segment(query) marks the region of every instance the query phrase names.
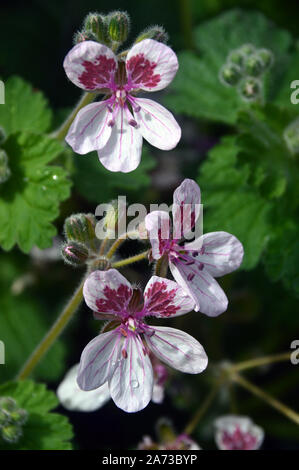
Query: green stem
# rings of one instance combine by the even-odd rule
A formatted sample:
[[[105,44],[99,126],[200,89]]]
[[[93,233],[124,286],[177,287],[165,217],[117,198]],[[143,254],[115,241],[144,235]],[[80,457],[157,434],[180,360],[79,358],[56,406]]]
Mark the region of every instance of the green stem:
[[[141,254],[130,257],[123,260],[119,261],[116,262],[111,265],[112,268],[118,268],[134,263],[144,259],[148,257],[148,250],[146,251],[141,253]]]
[[[281,413],[288,417],[292,421],[299,425],[299,414],[276,399],[255,385],[250,382],[246,379],[237,373],[234,373],[231,378],[236,383],[261,399]]]
[[[107,253],[106,257],[109,259],[111,259],[116,251],[121,245],[122,243],[130,237],[134,235],[134,236],[139,235],[139,233],[135,231],[131,231],[133,232],[127,232],[125,233],[113,243],[110,249]]]
[[[229,371],[233,373],[234,372],[238,372],[247,369],[261,366],[285,361],[290,360],[290,352],[286,352],[288,353],[281,353],[263,357],[250,360],[241,362],[236,364],[229,367]]]
[[[194,49],[194,43],[192,29],[192,13],[190,0],[179,0],[180,20],[181,24],[181,28],[184,40],[185,47],[190,49]]]
[[[85,275],[76,291],[71,299],[65,307],[56,321],[43,339],[33,352],[22,368],[15,379],[22,380],[26,379],[41,360],[47,352],[73,316],[80,304],[83,298],[83,287],[85,279]]]
[[[93,93],[85,92],[76,106],[68,117],[62,125],[57,131],[52,134],[52,138],[53,137],[59,140],[63,140],[67,134],[69,129],[77,114],[82,108],[93,101],[97,97],[97,93]]]

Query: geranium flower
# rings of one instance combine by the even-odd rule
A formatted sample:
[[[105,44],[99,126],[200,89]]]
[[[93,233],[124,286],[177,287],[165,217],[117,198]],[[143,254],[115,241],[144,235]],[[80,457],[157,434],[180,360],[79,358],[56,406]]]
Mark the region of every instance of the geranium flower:
[[[250,418],[244,416],[228,415],[218,418],[215,422],[216,433],[215,436],[216,444],[220,450],[258,450],[262,444],[264,437],[264,433],[263,429],[252,422]]]
[[[91,412],[98,410],[106,404],[111,399],[108,382],[105,383],[97,389],[89,391],[85,391],[80,389],[77,383],[77,377],[79,368],[79,364],[76,364],[69,370],[60,384],[57,390],[57,396],[61,404],[67,409],[72,411]],[[155,357],[151,355],[151,360],[153,368],[154,381],[153,386],[152,401],[157,404],[161,404],[164,399],[164,393],[165,385],[168,375],[166,367],[159,361]]]
[[[214,278],[232,272],[240,266],[243,258],[243,246],[235,236],[222,231],[208,233],[189,243],[181,244],[182,235],[186,237],[195,226],[200,213],[200,202],[201,198],[200,189],[192,179],[185,179],[175,191],[173,197],[173,228],[171,228],[171,219],[166,211],[154,211],[148,214],[145,219],[145,224],[151,242],[153,259],[158,259],[165,255],[168,259],[171,272],[178,284],[183,287],[195,302],[195,310],[211,316],[216,316],[222,313],[227,309],[228,301],[226,296],[222,289]]]
[[[79,387],[83,390],[94,390],[108,382],[111,397],[118,407],[128,412],[136,412],[146,407],[152,397],[154,380],[153,375],[153,369],[149,353],[150,351],[162,361],[168,365],[180,371],[193,374],[201,373],[206,367],[208,360],[205,352],[201,344],[188,334],[174,328],[149,326],[145,322],[145,316],[154,316],[160,318],[174,317],[189,312],[193,307],[194,303],[175,282],[155,276],[151,278],[146,287],[143,296],[139,289],[134,289],[128,281],[115,268],[107,271],[93,271],[85,282],[83,292],[86,303],[94,311],[95,318],[109,318],[115,321],[111,325],[112,330],[99,335],[88,344],[82,352],[77,380]]]
[[[129,51],[125,60],[120,59],[106,46],[93,41],[84,41],[73,47],[66,57],[63,64],[68,77],[74,84],[88,92],[105,92],[110,96],[106,100],[89,104],[79,111],[68,132],[66,140],[76,153],[83,154],[97,150],[101,163],[110,171],[130,172],[137,168],[140,162],[143,136],[152,145],[163,150],[170,150],[176,146],[181,136],[181,129],[171,113],[159,104],[151,100],[134,96],[136,92],[142,90],[149,92],[162,90],[173,80],[178,68],[178,63],[176,55],[169,47],[157,41],[150,39],[145,39],[132,47]]]

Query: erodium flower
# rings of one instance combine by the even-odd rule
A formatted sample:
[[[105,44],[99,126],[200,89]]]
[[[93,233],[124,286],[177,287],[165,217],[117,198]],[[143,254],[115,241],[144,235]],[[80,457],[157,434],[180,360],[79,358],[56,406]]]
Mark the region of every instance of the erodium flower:
[[[199,186],[192,179],[185,179],[179,187],[174,191],[172,212],[173,216],[173,228],[168,213],[164,211],[154,211],[148,214],[145,219],[145,225],[148,232],[152,248],[152,257],[157,260],[164,255],[168,258],[170,270],[177,283],[182,286],[195,302],[195,310],[211,316],[216,316],[222,313],[227,309],[228,301],[226,296],[222,289],[214,278],[232,272],[240,266],[243,258],[243,246],[236,237],[228,233],[220,231],[205,234],[188,243],[182,243],[182,237],[195,227],[200,213],[200,204],[201,196]]]
[[[130,172],[137,168],[140,162],[143,136],[152,145],[163,150],[170,150],[176,146],[181,136],[181,129],[171,113],[159,104],[151,100],[136,97],[137,91],[145,91],[149,92],[162,90],[173,80],[178,68],[178,63],[176,55],[169,47],[157,41],[150,39],[146,39],[134,45],[129,51],[125,59],[120,59],[106,46],[93,41],[83,41],[74,46],[64,59],[64,66],[67,76],[74,84],[88,92],[102,92],[109,96],[106,100],[89,104],[79,111],[66,136],[66,140],[76,153],[84,154],[97,149],[101,163],[110,171]]]
[[[108,382],[105,383],[97,389],[89,391],[85,391],[80,389],[77,383],[77,377],[79,368],[79,364],[76,364],[69,370],[60,384],[57,390],[57,395],[60,402],[66,409],[74,411],[91,412],[98,410],[110,400],[110,394]],[[164,399],[164,388],[168,375],[167,368],[154,356],[150,354],[153,370],[153,374],[154,378],[153,385],[152,401],[157,404],[161,404]]]
[[[79,387],[83,390],[94,390],[108,382],[111,397],[118,407],[128,412],[136,412],[146,407],[152,397],[154,384],[153,369],[150,357],[150,351],[166,364],[180,371],[193,374],[201,373],[206,367],[208,360],[205,352],[200,343],[188,334],[174,328],[149,326],[145,322],[145,317],[150,316],[161,318],[173,317],[192,311],[194,303],[175,282],[155,276],[151,278],[146,287],[143,296],[140,289],[134,289],[128,281],[114,268],[107,271],[93,271],[85,282],[83,292],[86,303],[94,312],[95,318],[109,318],[115,322],[112,330],[99,335],[90,342],[82,352],[77,380]]]
[[[215,422],[215,430],[216,428],[215,436],[216,444],[220,450],[258,450],[262,444],[264,437],[264,433],[263,429],[253,423],[250,418],[244,416],[229,415],[218,418]]]

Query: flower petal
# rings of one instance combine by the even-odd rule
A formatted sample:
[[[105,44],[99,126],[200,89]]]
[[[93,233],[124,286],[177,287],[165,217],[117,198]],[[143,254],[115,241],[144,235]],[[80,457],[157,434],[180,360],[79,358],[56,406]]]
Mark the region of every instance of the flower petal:
[[[94,271],[89,275],[84,284],[83,291],[83,295],[86,303],[94,312],[118,315],[125,311],[129,303],[133,293],[132,285],[115,269],[111,269],[107,271]]]
[[[264,437],[264,432],[262,428],[254,424],[251,419],[245,416],[227,415],[219,418],[214,422],[216,430],[215,438],[217,446],[220,450],[258,450],[262,444]]]
[[[142,142],[142,135],[137,127],[129,124],[129,121],[134,122],[134,118],[128,110],[125,112],[124,108],[122,106],[115,117],[115,123],[112,129],[111,135],[105,147],[102,148],[98,153],[99,159],[105,168],[114,172],[118,171],[126,173],[134,170],[138,167],[141,158]]]
[[[126,348],[127,354],[126,358],[122,357],[117,366],[112,377],[109,379],[109,384],[111,396],[117,406],[127,412],[136,412],[141,410],[147,406],[152,397],[153,385],[153,372],[151,363],[148,354],[144,354],[144,347],[140,338],[134,335],[128,339]]]
[[[105,46],[93,41],[83,41],[74,46],[65,57],[63,65],[67,76],[76,86],[88,91],[92,91],[104,88],[110,88],[114,86],[114,75],[117,68],[117,60],[112,50]]]
[[[145,39],[132,47],[129,52],[126,59],[126,65],[128,80],[128,88],[142,89],[148,91],[157,91],[166,87],[173,79],[178,69],[178,62],[177,57],[173,50],[167,46],[157,41],[150,39]]]
[[[65,140],[77,154],[85,154],[92,151],[100,149],[105,146],[111,134],[111,127],[107,125],[111,116],[106,105],[106,101],[89,104],[79,111],[69,130]]]
[[[103,385],[111,376],[114,372],[123,342],[123,337],[114,331],[110,331],[99,335],[90,342],[88,344],[83,351],[81,356],[79,369],[78,373],[77,382],[81,390],[87,391],[96,389]]]
[[[138,111],[134,110],[134,116],[143,137],[152,145],[162,150],[169,150],[174,148],[178,143],[181,137],[181,129],[174,117],[168,110],[153,100],[141,98],[134,98],[133,100],[134,104],[141,108]]]
[[[203,313],[209,316],[217,316],[225,311],[228,305],[228,301],[224,292],[217,282],[206,270],[202,270],[200,263],[196,264],[188,265],[182,263],[170,262],[169,265],[171,271],[177,283],[184,288],[194,301],[196,305],[194,309]]]
[[[70,369],[57,389],[57,395],[60,402],[67,410],[73,411],[92,412],[102,407],[110,398],[110,392],[107,382],[97,389],[90,391],[84,391],[80,389],[77,383],[77,376],[79,368],[79,364],[77,364]]]
[[[153,211],[148,214],[145,218],[145,226],[148,233],[152,248],[152,256],[154,259],[158,259],[162,256],[167,245],[170,240],[171,234],[171,221],[169,216],[167,212],[163,211]]]
[[[176,282],[156,276],[152,276],[145,289],[144,294],[144,308],[146,312],[146,315],[152,315],[156,317],[172,317],[184,314],[193,310],[194,302]]]
[[[202,346],[198,341],[188,334],[177,329],[165,327],[151,327],[149,328],[154,331],[154,334],[145,336],[146,341],[153,354],[154,354],[161,360],[170,366],[182,372],[193,374],[201,373],[207,366],[208,362],[207,356]]]
[[[195,225],[198,219],[200,212],[201,193],[199,187],[195,181],[191,179],[185,179],[178,188],[174,191],[173,198],[173,210],[174,238],[176,239],[187,238],[192,229]]]
[[[234,236],[225,232],[212,232],[206,234],[192,242],[184,246],[185,249],[192,251],[192,255],[195,259],[204,264],[204,268],[214,277],[222,276],[235,270],[241,265],[243,257],[244,251],[243,247],[239,240]]]

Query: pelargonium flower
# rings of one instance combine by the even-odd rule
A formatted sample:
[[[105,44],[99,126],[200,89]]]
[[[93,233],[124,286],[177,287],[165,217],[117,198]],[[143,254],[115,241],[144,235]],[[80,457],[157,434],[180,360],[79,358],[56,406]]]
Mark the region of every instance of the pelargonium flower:
[[[108,382],[105,383],[97,389],[89,391],[85,391],[80,389],[77,383],[77,377],[79,368],[79,364],[76,364],[69,370],[60,384],[57,390],[57,396],[61,404],[67,409],[72,411],[91,412],[98,410],[110,400],[110,394]],[[152,401],[157,404],[161,404],[164,399],[164,388],[168,375],[167,368],[153,356],[151,360],[153,368],[154,380],[152,397]]]
[[[170,270],[177,283],[182,286],[195,302],[195,310],[211,316],[216,316],[222,313],[227,309],[228,301],[227,297],[215,278],[236,270],[241,264],[243,257],[243,246],[236,237],[223,231],[207,233],[188,243],[181,244],[183,233],[186,237],[196,225],[200,212],[201,195],[199,186],[192,179],[185,179],[179,187],[174,191],[172,212],[173,216],[173,228],[168,213],[164,211],[154,211],[148,214],[145,219],[145,224],[150,240],[152,248],[152,257],[157,260],[164,255],[168,258]]]
[[[228,415],[218,418],[215,422],[216,433],[215,436],[216,444],[220,450],[258,450],[262,444],[264,437],[264,432],[262,428],[254,424],[250,418],[244,416]]]
[[[89,104],[79,111],[68,132],[66,140],[76,153],[84,154],[97,149],[101,163],[110,171],[130,172],[137,168],[140,162],[143,136],[152,145],[163,150],[170,150],[176,146],[181,136],[181,129],[171,113],[159,104],[149,99],[135,97],[136,93],[141,90],[149,92],[162,90],[173,80],[178,68],[178,63],[176,55],[168,46],[152,39],[145,39],[132,47],[129,51],[125,60],[120,59],[106,46],[93,41],[83,41],[73,47],[66,57],[63,64],[68,77],[74,84],[88,92],[105,92],[109,96],[106,100]]]
[[[146,324],[145,317],[150,316],[165,318],[181,315],[192,310],[194,303],[181,287],[172,281],[154,276],[148,282],[143,295],[139,289],[134,289],[128,281],[115,268],[107,271],[93,271],[85,282],[83,292],[86,303],[94,312],[95,318],[109,318],[114,321],[111,325],[112,330],[99,335],[88,344],[82,352],[77,380],[79,387],[83,390],[94,390],[108,382],[111,397],[118,407],[128,412],[136,412],[146,407],[152,397],[154,380],[152,364],[150,358],[150,350],[159,360],[180,371],[193,374],[201,373],[206,367],[208,360],[205,352],[200,343],[188,334],[176,329],[161,326],[155,327]]]

